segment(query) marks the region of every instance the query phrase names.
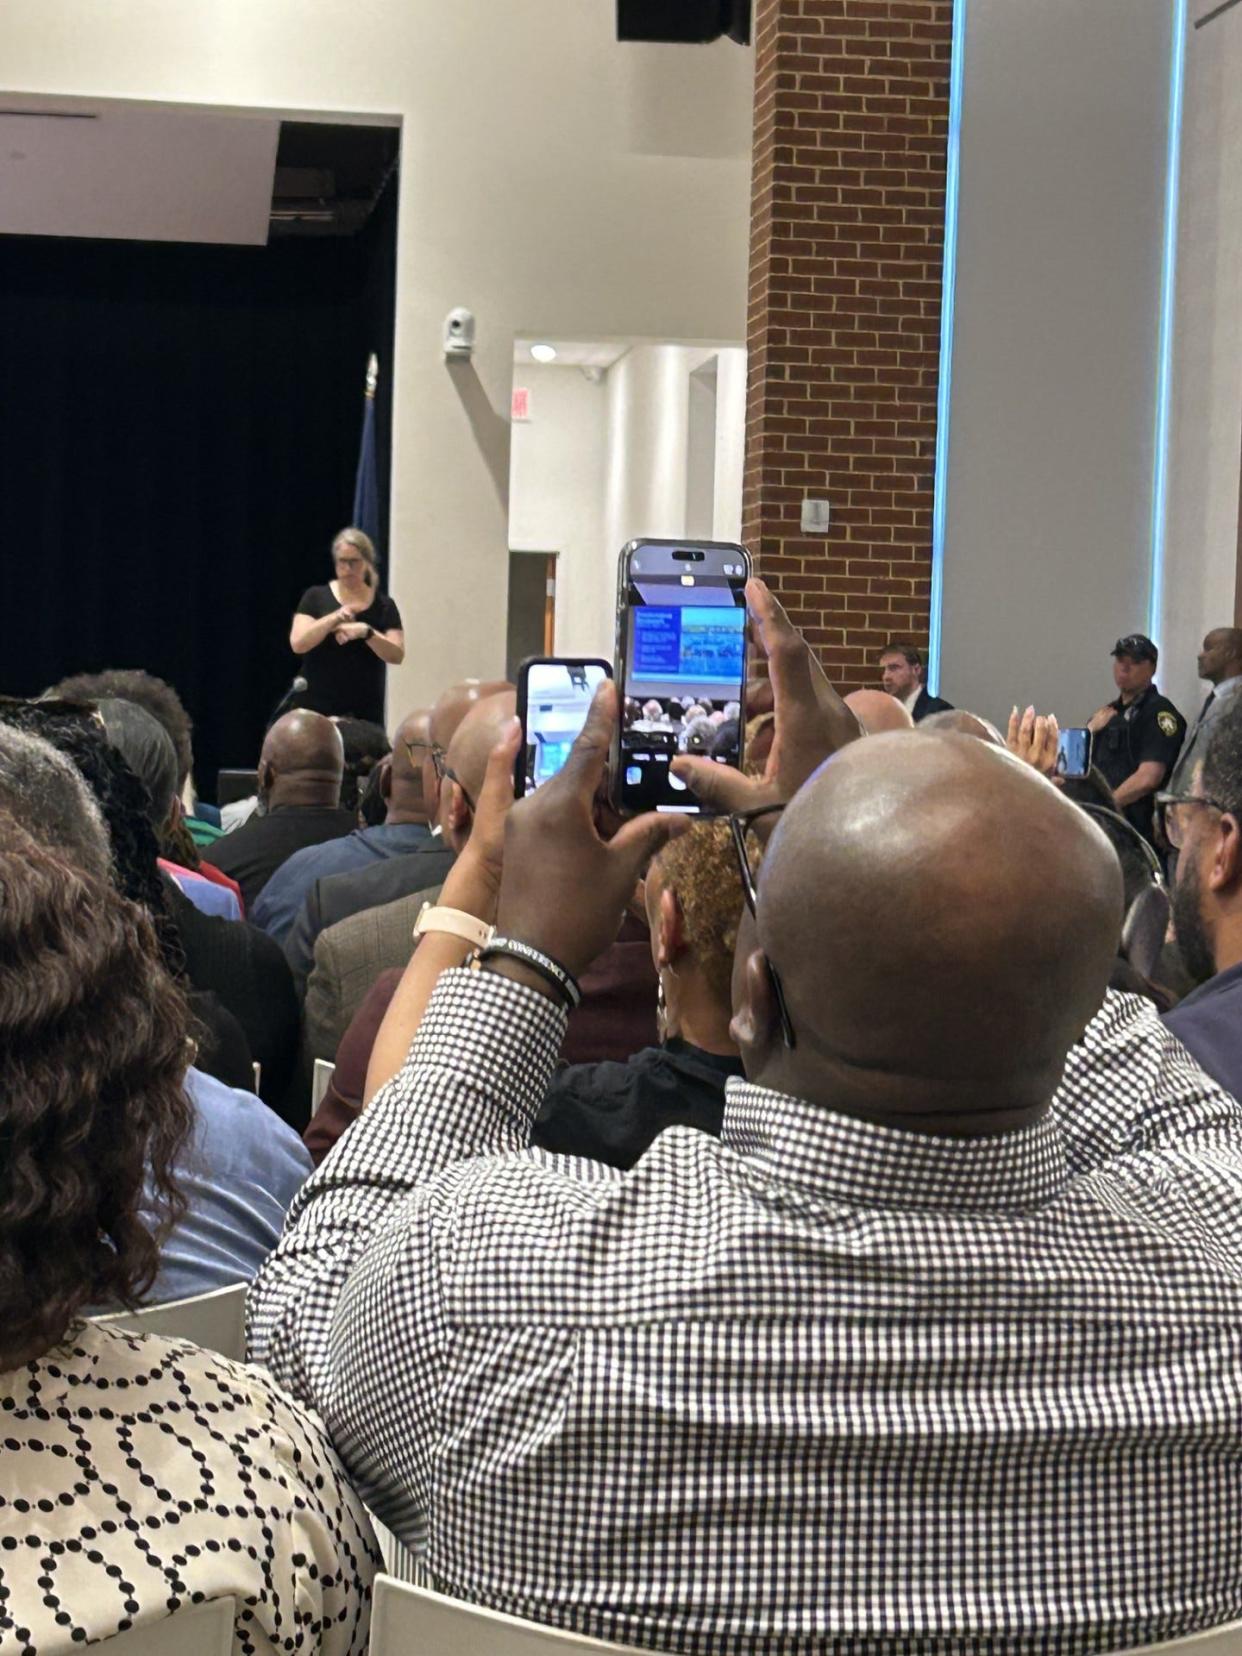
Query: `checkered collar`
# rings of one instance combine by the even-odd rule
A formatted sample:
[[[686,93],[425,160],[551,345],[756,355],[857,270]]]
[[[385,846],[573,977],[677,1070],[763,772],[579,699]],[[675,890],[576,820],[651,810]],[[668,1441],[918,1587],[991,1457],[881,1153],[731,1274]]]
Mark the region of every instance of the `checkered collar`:
[[[728,1084],[722,1136],[725,1143],[770,1177],[852,1205],[928,1210],[1021,1212],[1035,1209],[1056,1198],[1069,1178],[1063,1135],[1049,1115],[1027,1128],[980,1139],[950,1138],[873,1124],[733,1078]]]

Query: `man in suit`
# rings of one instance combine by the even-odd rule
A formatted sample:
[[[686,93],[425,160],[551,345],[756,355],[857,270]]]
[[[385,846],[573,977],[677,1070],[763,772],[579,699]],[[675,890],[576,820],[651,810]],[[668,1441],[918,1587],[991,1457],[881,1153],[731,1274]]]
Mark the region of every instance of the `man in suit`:
[[[910,642],[892,641],[881,654],[878,665],[884,690],[905,706],[916,724],[932,713],[953,710],[953,704],[938,696],[931,695],[924,684],[925,668],[921,651]]]
[[[1168,791],[1176,794],[1188,791],[1195,767],[1204,757],[1212,727],[1242,685],[1242,629],[1226,627],[1214,629],[1205,636],[1197,661],[1198,675],[1212,686],[1195,723],[1191,726],[1169,780]]]

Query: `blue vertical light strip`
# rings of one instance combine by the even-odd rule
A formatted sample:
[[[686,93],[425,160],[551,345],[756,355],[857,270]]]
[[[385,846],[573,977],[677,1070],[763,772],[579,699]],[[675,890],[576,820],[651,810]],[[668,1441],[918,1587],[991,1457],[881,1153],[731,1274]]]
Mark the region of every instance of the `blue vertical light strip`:
[[[1179,183],[1187,14],[1187,0],[1174,0],[1167,142],[1166,179],[1160,299],[1150,547],[1150,582],[1147,627],[1149,636],[1159,645],[1162,623],[1164,565],[1167,512],[1167,475],[1172,373],[1172,345],[1175,315]]]
[[[961,120],[963,95],[967,0],[954,0],[951,51],[948,141],[947,145],[944,252],[943,256],[940,343],[932,535],[931,594],[927,685],[933,695],[939,691],[943,601],[943,580],[957,248]]]

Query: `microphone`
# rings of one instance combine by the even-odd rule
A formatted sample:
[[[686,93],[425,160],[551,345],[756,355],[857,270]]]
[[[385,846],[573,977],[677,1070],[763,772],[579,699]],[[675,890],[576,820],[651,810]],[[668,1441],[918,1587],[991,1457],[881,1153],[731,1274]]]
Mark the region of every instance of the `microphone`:
[[[295,697],[305,692],[308,686],[308,681],[303,675],[299,674],[293,678],[289,687],[279,700],[269,717],[266,728],[270,728],[289,708]]]

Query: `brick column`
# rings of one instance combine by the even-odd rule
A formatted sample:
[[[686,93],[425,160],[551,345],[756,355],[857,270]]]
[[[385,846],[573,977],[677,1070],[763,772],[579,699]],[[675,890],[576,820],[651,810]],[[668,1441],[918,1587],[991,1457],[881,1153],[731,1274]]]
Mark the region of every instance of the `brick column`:
[[[928,627],[952,0],[757,0],[755,120],[748,326],[749,370],[743,536],[767,577],[818,650],[834,682],[845,688],[876,682],[875,655],[891,635],[926,642]],[[804,497],[829,499],[832,525],[827,535],[804,535],[799,522]]]

